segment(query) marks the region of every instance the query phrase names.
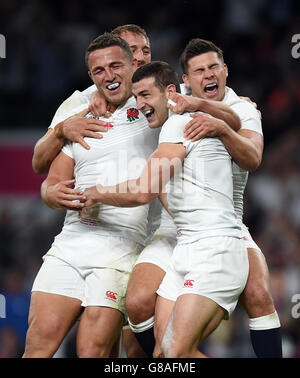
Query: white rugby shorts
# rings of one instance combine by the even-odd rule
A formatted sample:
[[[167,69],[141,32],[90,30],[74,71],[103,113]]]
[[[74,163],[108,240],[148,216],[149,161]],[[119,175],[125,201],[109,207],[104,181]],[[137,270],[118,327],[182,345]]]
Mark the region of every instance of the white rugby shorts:
[[[226,310],[225,319],[228,319],[236,306],[239,296],[243,291],[247,281],[249,269],[249,265],[247,251],[243,239],[228,237],[212,237],[202,239],[194,243],[177,245],[174,249],[170,265],[164,278],[157,292],[158,295],[169,300],[174,301],[181,295],[188,294],[196,294],[210,298],[220,306]]]
[[[115,249],[121,248],[125,255],[120,259],[124,261],[126,255],[128,262],[122,261],[120,269],[116,268],[117,261],[114,260],[112,266],[106,264],[100,265],[99,252],[99,245],[94,245],[93,249],[88,251],[89,262],[86,256],[80,259],[80,254],[85,255],[85,249],[81,248],[75,248],[73,252],[74,258],[71,258],[69,252],[64,254],[62,250],[53,246],[43,258],[44,261],[37,275],[33,284],[32,291],[40,291],[49,293],[58,294],[79,299],[84,307],[89,306],[101,306],[115,308],[125,314],[125,298],[127,287],[131,272],[139,252],[143,247],[137,243],[120,237],[101,237],[105,245],[109,240],[109,247],[106,245],[105,251],[101,250],[101,253],[113,254]],[[98,262],[93,265],[93,260]],[[126,269],[121,268],[123,265]]]
[[[258,246],[254,241],[247,227],[243,223],[241,226],[242,232],[242,236],[245,243],[247,249],[250,248],[255,249],[262,253],[261,249]]]
[[[176,229],[160,228],[156,230],[147,246],[143,250],[140,254],[135,264],[136,265],[142,263],[150,263],[155,265],[159,267],[166,272],[169,266],[173,252],[177,242],[176,237]]]

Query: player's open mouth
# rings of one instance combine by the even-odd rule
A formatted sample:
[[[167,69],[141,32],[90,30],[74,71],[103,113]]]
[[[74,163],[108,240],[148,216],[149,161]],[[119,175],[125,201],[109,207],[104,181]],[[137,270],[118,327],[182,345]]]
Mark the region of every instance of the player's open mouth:
[[[151,108],[143,112],[148,121],[148,122],[152,122],[154,118],[154,110],[155,109]]]
[[[115,83],[110,84],[105,87],[111,92],[116,92],[120,86],[120,83],[119,82],[115,82]]]
[[[211,84],[207,84],[204,88],[205,93],[209,96],[207,97],[213,97],[217,94],[218,88],[218,87],[217,83],[209,83]]]

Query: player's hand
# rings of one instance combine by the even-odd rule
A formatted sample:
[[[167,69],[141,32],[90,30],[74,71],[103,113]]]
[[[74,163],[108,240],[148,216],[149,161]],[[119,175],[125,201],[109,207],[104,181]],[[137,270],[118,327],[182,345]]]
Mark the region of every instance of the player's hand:
[[[257,104],[250,99],[249,97],[240,96],[239,95],[240,99],[247,101],[253,105],[256,109],[259,115],[260,119],[262,119],[262,115],[260,110],[257,109]]]
[[[89,113],[90,109],[89,108],[65,120],[62,124],[62,128],[63,136],[67,139],[71,141],[80,143],[85,149],[90,149],[89,145],[85,142],[84,137],[88,137],[100,139],[104,137],[98,132],[106,132],[112,125],[104,121],[99,120],[92,118],[85,118],[85,115]]]
[[[112,115],[111,111],[110,106],[105,99],[101,95],[98,91],[95,91],[92,96],[91,101],[89,108],[91,112],[94,116],[102,116],[107,118],[111,116]]]
[[[196,141],[204,137],[218,137],[222,135],[226,126],[225,122],[210,115],[205,113],[198,113],[190,115],[193,119],[186,124],[184,128],[184,138],[192,141]]]
[[[99,201],[97,197],[98,197],[99,192],[98,189],[98,185],[85,189],[83,193],[83,194],[85,198],[84,203],[84,207],[90,208],[98,204]]]
[[[100,185],[98,185],[85,189],[83,193],[84,198],[83,202],[83,206],[81,210],[80,211],[80,218],[81,218],[87,215],[90,216],[91,212],[93,211],[92,208],[97,206],[99,203],[97,196],[99,194],[98,187],[103,187]]]
[[[173,112],[178,114],[182,114],[185,112],[194,112],[198,110],[199,110],[199,99],[189,96],[177,93],[170,93],[168,97],[168,99],[175,103],[175,105],[169,102],[168,101],[167,107],[173,111]]]
[[[75,182],[74,178],[73,180],[68,180],[62,181],[54,185],[49,186],[47,190],[47,203],[51,208],[56,209],[62,209],[75,210],[80,211],[84,206],[85,197],[82,191],[73,189],[73,186]]]

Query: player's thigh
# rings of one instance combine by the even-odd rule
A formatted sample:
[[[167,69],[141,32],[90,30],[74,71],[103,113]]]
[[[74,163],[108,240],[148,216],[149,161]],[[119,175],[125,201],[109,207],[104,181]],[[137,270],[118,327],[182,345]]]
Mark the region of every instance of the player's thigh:
[[[265,257],[261,251],[257,249],[252,248],[248,248],[247,251],[248,251],[249,269],[249,273],[247,282],[245,290],[251,285],[263,285],[268,288],[270,287],[270,281],[269,272]]]
[[[69,324],[78,316],[81,310],[82,296],[84,287],[84,283],[82,278],[74,268],[65,262],[53,256],[47,256],[44,261],[33,283],[30,307],[29,316],[29,326],[39,327],[41,329],[51,325],[53,329],[63,329],[68,328]]]
[[[264,256],[260,250],[252,248],[248,248],[249,269],[249,273],[247,282],[244,290],[240,297],[240,301],[247,311],[250,317],[257,317],[265,315],[270,313],[274,311],[274,307],[273,300],[271,294],[270,281],[270,277],[268,267]]]
[[[131,277],[128,287],[128,295],[132,298],[136,298],[139,293],[145,294],[143,296],[151,295],[156,298],[156,292],[169,266],[170,261],[176,241],[176,237],[169,236],[167,232],[162,230],[157,230],[150,242],[141,253],[137,260],[134,268]]]
[[[147,300],[151,299],[156,298],[156,292],[166,272],[157,265],[149,263],[138,263],[134,268],[131,275],[128,285],[126,297],[126,304],[129,304],[133,301]]]
[[[29,314],[29,335],[35,332],[41,335],[52,335],[52,337],[61,339],[69,330],[76,320],[81,311],[81,301],[78,299],[56,294],[35,291],[31,293],[31,298]]]
[[[186,294],[180,296],[176,301],[173,312],[167,328],[171,327],[172,335],[172,343],[179,345],[184,350],[191,350],[198,347],[199,343],[203,341],[209,324],[214,326],[214,329],[210,328],[208,332],[212,332],[220,323],[224,317],[226,311],[215,302],[207,297],[194,294]]]
[[[260,287],[264,292],[270,290],[270,277],[268,268],[266,260],[262,252],[259,247],[252,238],[251,234],[245,225],[242,225],[242,229],[244,242],[247,249],[248,258],[249,262],[249,273],[247,283],[243,294],[248,293],[250,296],[259,292]]]
[[[85,280],[85,296],[82,304],[85,308],[84,313],[82,314],[78,330],[78,348],[80,352],[87,345],[103,345],[105,349],[114,344],[118,337],[122,328],[125,316],[125,300],[126,290],[129,278],[129,272],[121,271],[114,269],[100,268],[91,270]]]
[[[91,346],[96,346],[105,348],[110,350],[118,339],[123,325],[124,317],[121,311],[114,308],[94,306],[87,306],[84,311],[81,317],[78,329],[77,338],[77,342],[79,350]]]
[[[165,298],[158,296],[157,299],[155,309],[155,316],[154,331],[157,344],[161,344],[163,336],[165,332],[168,323],[172,312],[174,308],[175,302]]]

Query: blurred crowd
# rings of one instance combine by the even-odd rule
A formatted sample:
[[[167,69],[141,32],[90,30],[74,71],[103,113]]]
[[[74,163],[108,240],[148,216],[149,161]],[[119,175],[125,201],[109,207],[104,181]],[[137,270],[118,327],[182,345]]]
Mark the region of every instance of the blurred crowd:
[[[245,223],[266,257],[271,275],[272,292],[282,326],[284,357],[300,357],[300,315],[292,311],[295,295],[300,293],[300,83],[300,60],[292,57],[292,36],[300,33],[300,3],[295,0],[252,0],[194,1],[134,2],[87,0],[46,1],[32,0],[0,2],[0,33],[6,37],[6,59],[0,59],[0,130],[36,129],[38,133],[46,131],[58,105],[76,89],[83,90],[91,84],[84,62],[84,53],[90,41],[103,32],[125,23],[134,23],[143,27],[151,38],[152,60],[165,60],[172,64],[181,76],[178,60],[181,51],[191,38],[198,37],[212,40],[224,50],[225,61],[229,68],[228,84],[240,95],[247,96],[256,102],[262,114],[265,148],[262,164],[256,172],[251,174],[245,196]],[[42,261],[41,257],[48,250],[54,236],[60,231],[65,212],[48,209],[37,196],[17,197],[1,195],[0,202],[0,292],[5,297],[6,319],[0,319],[0,357],[20,357],[23,351],[32,281]],[[248,318],[239,306],[230,320],[226,322],[207,340],[205,347],[210,355],[218,357],[253,357],[248,328]],[[74,337],[72,332],[58,356],[74,356]]]

